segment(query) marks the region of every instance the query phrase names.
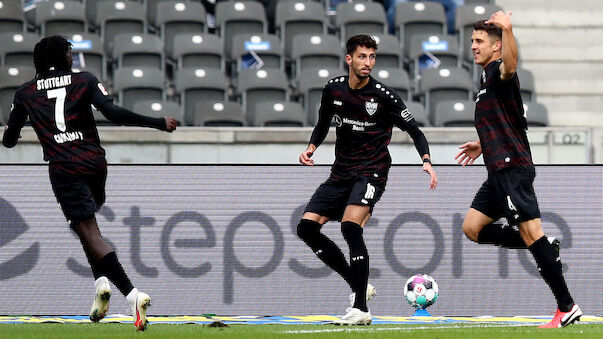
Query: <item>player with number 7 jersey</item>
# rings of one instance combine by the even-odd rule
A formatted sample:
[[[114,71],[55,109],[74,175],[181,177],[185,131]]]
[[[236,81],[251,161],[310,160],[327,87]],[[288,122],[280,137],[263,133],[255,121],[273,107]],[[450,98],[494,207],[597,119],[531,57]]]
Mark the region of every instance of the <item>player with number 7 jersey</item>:
[[[72,71],[71,43],[59,35],[41,39],[34,49],[34,63],[37,73],[34,79],[24,84],[16,91],[9,119],[2,140],[4,146],[11,148],[17,144],[20,133],[28,117],[42,145],[45,160],[49,162],[50,180],[54,194],[73,230],[79,238],[95,278],[95,295],[89,319],[97,323],[107,314],[111,292],[109,281],[113,283],[128,300],[134,317],[134,324],[137,330],[144,330],[147,324],[146,312],[151,300],[148,294],[136,290],[118,260],[114,250],[102,237],[94,215],[104,203],[107,168],[104,149],[100,145],[99,136],[91,109],[92,104],[111,121],[118,124],[150,127],[169,132],[176,130],[177,122],[173,117],[153,118],[137,114],[113,104],[112,98],[95,76],[87,72],[76,73]]]

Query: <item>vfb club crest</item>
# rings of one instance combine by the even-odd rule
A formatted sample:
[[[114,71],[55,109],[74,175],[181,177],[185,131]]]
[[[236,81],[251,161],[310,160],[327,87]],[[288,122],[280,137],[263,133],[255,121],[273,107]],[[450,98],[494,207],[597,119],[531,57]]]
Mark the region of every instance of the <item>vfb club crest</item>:
[[[378,106],[378,103],[373,101],[375,100],[373,99],[372,98],[370,102],[365,102],[365,108],[369,116],[371,116],[375,114],[377,110]]]

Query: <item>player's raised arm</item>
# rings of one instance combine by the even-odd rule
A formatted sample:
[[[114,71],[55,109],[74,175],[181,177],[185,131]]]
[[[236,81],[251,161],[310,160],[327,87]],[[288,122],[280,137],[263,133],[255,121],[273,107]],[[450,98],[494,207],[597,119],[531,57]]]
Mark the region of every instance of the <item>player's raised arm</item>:
[[[500,66],[501,78],[503,80],[510,80],[516,71],[518,60],[518,48],[513,34],[511,21],[510,19],[513,12],[506,13],[499,11],[490,16],[490,18],[484,23],[489,24],[493,24],[502,29],[502,45],[501,56],[502,62]]]

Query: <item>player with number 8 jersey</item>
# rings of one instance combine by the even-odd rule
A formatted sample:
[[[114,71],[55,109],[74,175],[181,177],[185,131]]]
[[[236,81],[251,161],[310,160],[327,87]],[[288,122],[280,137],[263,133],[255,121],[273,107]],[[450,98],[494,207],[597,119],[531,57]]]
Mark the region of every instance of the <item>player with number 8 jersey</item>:
[[[131,304],[135,328],[143,331],[147,325],[146,310],[150,303],[150,296],[134,288],[111,247],[102,237],[94,215],[104,203],[107,168],[104,149],[100,145],[99,136],[91,109],[92,104],[111,121],[119,124],[151,127],[169,132],[176,130],[177,122],[173,117],[153,118],[137,114],[113,104],[112,98],[95,76],[87,72],[76,73],[72,71],[71,43],[59,35],[42,39],[34,48],[34,63],[37,73],[34,79],[24,84],[16,91],[9,119],[2,140],[4,146],[11,148],[17,144],[21,131],[28,117],[42,145],[45,160],[49,162],[49,174],[53,192],[73,230],[79,237],[95,278],[95,295],[89,318],[96,323],[107,314],[111,292],[108,281],[113,282]]]

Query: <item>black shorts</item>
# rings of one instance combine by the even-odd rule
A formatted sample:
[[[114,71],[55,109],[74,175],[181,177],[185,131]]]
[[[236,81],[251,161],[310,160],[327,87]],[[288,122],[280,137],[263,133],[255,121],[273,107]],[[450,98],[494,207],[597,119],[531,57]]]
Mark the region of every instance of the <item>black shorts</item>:
[[[335,181],[330,178],[318,187],[306,207],[304,212],[312,212],[327,217],[331,220],[336,220],[341,221],[346,207],[349,205],[354,205],[369,206],[372,214],[375,203],[379,200],[385,189],[386,182],[382,180],[373,179],[369,177],[360,177],[349,180],[341,180]]]
[[[536,175],[534,171],[521,171],[515,168],[511,168],[488,174],[488,178],[483,184],[477,193],[471,205],[471,207],[481,212],[496,221],[502,217],[506,217],[510,225],[515,225],[521,222],[530,220],[541,217],[533,186],[533,182]]]
[[[73,226],[82,221],[92,218],[95,214],[105,202],[105,185],[107,173],[106,169],[99,169],[99,173],[87,175],[73,175],[61,173],[50,170],[50,181],[56,198],[59,203],[66,218]]]

